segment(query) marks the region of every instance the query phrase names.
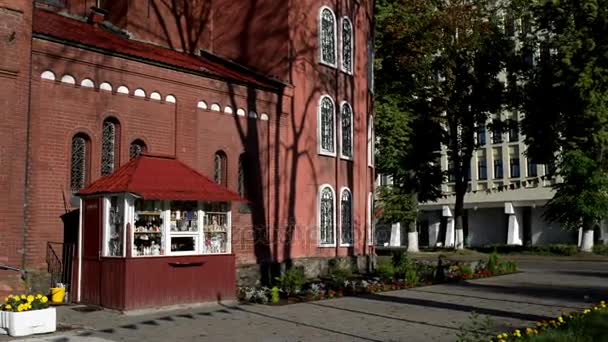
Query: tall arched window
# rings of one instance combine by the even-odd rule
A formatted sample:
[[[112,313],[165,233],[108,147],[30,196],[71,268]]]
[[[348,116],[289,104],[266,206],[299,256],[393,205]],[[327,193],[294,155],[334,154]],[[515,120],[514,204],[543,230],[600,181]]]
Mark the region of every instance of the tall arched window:
[[[227,186],[227,159],[226,155],[223,151],[219,151],[215,153],[214,160],[214,179],[216,183],[223,186]]]
[[[83,134],[77,134],[72,138],[71,147],[70,177],[70,188],[72,193],[75,193],[85,187],[89,179],[90,141],[87,135]]]
[[[102,140],[101,163],[101,176],[108,176],[113,172],[118,165],[119,161],[120,126],[117,120],[113,118],[104,119],[102,130]]]
[[[319,148],[319,152],[323,154],[335,155],[335,133],[334,126],[335,108],[333,100],[328,95],[323,95],[319,103],[318,116],[318,122],[319,124],[318,131],[320,145]]]
[[[147,148],[145,143],[142,140],[138,139],[133,141],[130,145],[129,152],[130,159],[133,159],[141,155],[146,152]]]
[[[348,188],[344,188],[341,193],[341,221],[340,219],[341,227],[341,245],[352,245],[354,239],[352,217],[353,216],[352,209],[352,194]]]
[[[319,197],[319,244],[322,246],[330,246],[335,245],[335,217],[334,192],[330,185],[325,185],[320,188]]]
[[[341,64],[342,70],[347,73],[352,74],[353,72],[353,28],[352,23],[349,18],[345,17],[342,20],[342,43]]]
[[[326,7],[322,7],[320,11],[319,26],[319,35],[320,57],[320,62],[334,67],[337,65],[336,60],[336,46],[337,48],[336,39],[336,19],[332,10]]]
[[[341,106],[341,157],[348,159],[353,159],[353,113],[352,108],[349,103],[343,102]]]

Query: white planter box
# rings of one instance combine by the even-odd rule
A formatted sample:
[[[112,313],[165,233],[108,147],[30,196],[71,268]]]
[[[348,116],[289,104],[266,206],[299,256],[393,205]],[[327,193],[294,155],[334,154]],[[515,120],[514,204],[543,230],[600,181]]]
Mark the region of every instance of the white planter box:
[[[46,309],[21,312],[14,312],[0,311],[0,328],[4,329],[12,336],[25,336],[33,334],[48,333],[56,331],[56,309],[52,307]]]

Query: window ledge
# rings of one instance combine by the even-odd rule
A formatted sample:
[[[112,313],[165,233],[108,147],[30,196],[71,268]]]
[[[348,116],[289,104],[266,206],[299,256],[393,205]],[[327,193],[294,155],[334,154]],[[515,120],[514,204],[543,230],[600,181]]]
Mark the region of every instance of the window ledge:
[[[343,160],[352,161],[355,159],[352,157],[350,157],[342,155],[339,157]]]
[[[336,63],[331,64],[333,63],[326,62],[322,60],[321,61],[320,59],[319,64],[330,68],[336,69],[338,68]]]
[[[318,154],[322,156],[331,157],[336,157],[336,153],[335,152],[319,151]]]
[[[335,248],[336,246],[335,242],[334,244],[320,244],[316,247],[321,248]]]

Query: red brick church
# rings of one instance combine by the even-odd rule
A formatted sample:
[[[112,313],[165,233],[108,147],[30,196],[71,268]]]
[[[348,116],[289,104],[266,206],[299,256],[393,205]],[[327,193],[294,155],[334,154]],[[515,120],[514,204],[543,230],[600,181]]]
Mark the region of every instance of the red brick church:
[[[0,192],[0,295],[20,289],[20,273],[1,269],[3,265],[26,270],[46,270],[65,245],[74,245],[77,253],[82,228],[81,192],[101,178],[111,176],[135,158],[171,158],[247,201],[229,203],[231,228],[226,239],[217,241],[216,253],[233,255],[237,267],[277,264],[304,259],[370,255],[372,250],[373,134],[373,101],[372,42],[373,0],[136,0],[0,0]],[[211,250],[203,235],[180,233],[193,241],[159,250],[144,244],[136,247],[138,223],[121,233],[119,256],[172,254],[203,255]],[[167,211],[165,223],[197,220],[196,213],[207,209],[182,203],[180,212],[158,203],[143,204],[148,212],[158,204]],[[105,244],[98,258],[111,257]],[[110,243],[105,232],[101,243]]]

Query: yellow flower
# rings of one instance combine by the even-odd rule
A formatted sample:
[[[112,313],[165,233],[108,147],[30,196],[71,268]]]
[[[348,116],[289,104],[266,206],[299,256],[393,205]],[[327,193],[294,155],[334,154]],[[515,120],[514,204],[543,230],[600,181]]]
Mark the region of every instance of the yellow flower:
[[[42,295],[41,294],[37,294],[36,297],[36,299],[41,299],[42,297]]]
[[[564,321],[562,317],[560,317],[562,316],[558,317],[558,321],[561,323],[565,322]]]
[[[13,307],[9,304],[6,304],[4,308],[6,309],[4,310],[11,310],[12,308]]]
[[[27,298],[25,294],[22,294],[20,298],[23,300],[26,300]]]
[[[25,309],[23,309],[23,305],[19,305],[17,308],[18,313],[19,312],[21,312]]]
[[[514,331],[513,336],[520,337],[521,337],[521,333],[520,330],[515,330],[515,333]]]
[[[586,308],[583,312],[583,314],[587,314],[591,312],[591,310],[587,309]]]
[[[43,303],[47,303],[48,299],[46,296],[42,296],[41,301]]]
[[[27,298],[28,303],[30,303],[34,301],[35,297],[32,295],[28,295]]]

